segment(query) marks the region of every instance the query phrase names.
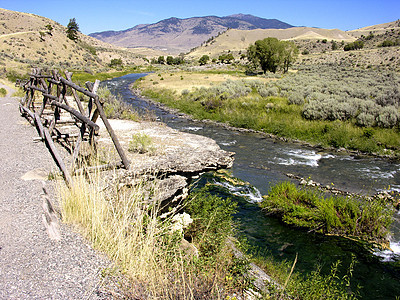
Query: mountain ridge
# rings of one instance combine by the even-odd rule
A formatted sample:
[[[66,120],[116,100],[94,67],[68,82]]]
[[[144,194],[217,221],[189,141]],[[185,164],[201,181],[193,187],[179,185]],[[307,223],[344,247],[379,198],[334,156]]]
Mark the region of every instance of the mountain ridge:
[[[282,29],[294,27],[294,26],[276,19],[266,19],[247,14],[237,14],[223,17],[211,16],[184,18],[182,19],[174,17],[168,18],[152,24],[140,24],[128,29],[117,31],[107,31],[92,33],[88,35],[102,41],[123,47],[131,48],[132,47],[147,47],[157,49],[162,49],[175,54],[187,52],[191,49],[200,45],[205,41],[229,29],[249,30],[258,29]]]

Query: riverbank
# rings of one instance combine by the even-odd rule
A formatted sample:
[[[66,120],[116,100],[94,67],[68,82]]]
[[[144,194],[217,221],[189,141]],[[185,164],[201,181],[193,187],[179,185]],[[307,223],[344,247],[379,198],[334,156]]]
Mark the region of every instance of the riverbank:
[[[145,114],[151,113],[156,118],[171,127],[186,132],[194,132],[214,139],[224,150],[236,152],[235,163],[232,169],[232,175],[236,177],[249,182],[266,194],[269,186],[278,182],[288,180],[285,174],[290,173],[307,178],[311,177],[324,185],[335,183],[335,187],[355,192],[367,189],[386,188],[389,183],[393,188],[397,187],[397,176],[388,178],[390,174],[395,174],[398,169],[398,164],[366,157],[361,159],[356,159],[345,154],[320,153],[298,145],[279,141],[266,138],[259,134],[226,130],[220,126],[215,126],[198,122],[192,122],[175,114],[171,114],[132,95],[128,85],[146,74],[133,74],[104,83],[108,88],[136,110]],[[355,265],[354,273],[356,277],[355,284],[369,285],[361,295],[393,295],[397,284],[393,285],[396,280],[383,269],[387,269],[386,263],[382,263],[379,258],[359,247],[357,243],[343,238],[313,234],[291,228],[282,224],[274,218],[266,216],[256,205],[243,199],[236,199],[236,188],[221,195],[232,198],[240,204],[240,212],[234,217],[240,224],[240,231],[246,233],[252,246],[259,250],[264,249],[261,255],[274,261],[273,265],[278,266],[281,261],[293,262],[297,252],[299,256],[295,269],[305,277],[315,270],[316,264],[320,263],[324,265],[323,274],[328,274],[330,266],[340,260],[342,264],[339,272],[346,272],[347,266],[351,263],[349,253],[353,253],[356,260],[360,262]],[[385,259],[389,260],[396,259],[392,254],[386,254]],[[378,187],[375,185],[377,175],[380,179]],[[274,274],[269,269],[268,274]],[[247,188],[243,191],[247,194]],[[376,275],[371,276],[371,272]]]
[[[147,95],[140,87],[136,81],[135,83],[131,84],[130,88],[133,94],[134,95],[144,100],[161,109],[185,119],[202,123],[215,125],[228,130],[240,132],[254,133],[262,135],[273,140],[301,145],[321,152],[344,153],[360,158],[364,156],[367,157],[374,157],[397,161],[400,160],[400,153],[387,154],[366,152],[359,150],[348,149],[341,147],[340,148],[319,144],[321,143],[313,143],[296,139],[285,137],[259,130],[248,128],[243,128],[230,125],[226,122],[222,122],[209,119],[199,119],[190,114],[186,113],[178,108],[173,108],[167,104],[171,102],[165,103],[158,98],[153,98]]]

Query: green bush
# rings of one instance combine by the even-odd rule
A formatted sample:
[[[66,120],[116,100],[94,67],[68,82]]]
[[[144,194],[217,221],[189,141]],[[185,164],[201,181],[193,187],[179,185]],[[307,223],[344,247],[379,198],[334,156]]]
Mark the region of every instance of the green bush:
[[[116,58],[112,59],[109,65],[109,66],[113,68],[122,66],[123,64],[123,63],[121,58],[117,59]]]
[[[185,235],[197,245],[199,246],[200,256],[207,258],[207,257],[211,258],[220,251],[226,242],[228,237],[233,234],[233,221],[232,216],[236,211],[237,205],[229,199],[225,199],[212,194],[210,188],[206,186],[203,188],[195,190],[185,202],[185,211],[191,215],[193,222],[185,233]]]
[[[351,43],[350,43],[344,46],[344,51],[356,50],[361,49],[364,47],[364,42],[362,41],[356,41]]]
[[[0,88],[0,97],[5,97],[7,94],[7,90],[4,88]]]
[[[383,242],[387,242],[388,234],[388,229],[393,219],[393,208],[377,200],[369,200],[365,198],[343,197],[338,196],[332,197],[324,197],[321,193],[314,189],[298,189],[293,183],[287,182],[283,182],[270,188],[268,195],[264,199],[260,206],[268,212],[278,216],[287,224],[299,227],[307,228],[320,233],[354,237],[364,241],[379,244]]]
[[[133,135],[131,140],[129,142],[128,151],[133,152],[137,152],[143,154],[145,153],[154,154],[156,150],[156,148],[153,143],[151,137],[143,133],[139,133]]]
[[[127,104],[126,104],[120,96],[114,96],[107,88],[101,87],[97,90],[97,95],[104,101],[103,108],[107,118],[114,119],[124,119],[128,120],[137,121],[140,119],[137,113],[133,111],[131,107]]]

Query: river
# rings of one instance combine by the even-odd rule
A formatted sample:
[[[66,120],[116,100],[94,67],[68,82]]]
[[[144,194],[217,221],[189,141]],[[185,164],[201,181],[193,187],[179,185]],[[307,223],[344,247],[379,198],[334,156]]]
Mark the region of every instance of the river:
[[[258,189],[261,194],[267,194],[270,185],[289,179],[285,174],[290,173],[319,182],[325,185],[332,185],[341,190],[367,194],[371,194],[384,189],[400,191],[400,163],[372,157],[356,157],[340,153],[319,152],[312,148],[308,148],[298,144],[275,141],[260,134],[227,130],[220,126],[191,121],[172,114],[133,95],[129,88],[130,84],[147,74],[131,74],[103,82],[113,93],[121,95],[124,101],[132,106],[140,113],[154,112],[158,120],[173,128],[183,131],[202,135],[212,138],[225,150],[235,152],[235,161],[232,170],[234,176],[250,183]],[[304,274],[314,269],[317,263],[321,265],[323,270],[328,271],[333,262],[340,260],[344,271],[349,265],[353,255],[357,262],[353,271],[352,285],[362,285],[360,292],[362,299],[395,299],[395,296],[400,296],[400,270],[393,267],[393,261],[400,261],[400,213],[395,213],[395,221],[391,229],[391,247],[393,251],[386,251],[373,254],[356,243],[343,238],[323,236],[293,229],[283,225],[274,218],[263,214],[254,202],[260,196],[254,195],[248,202],[239,203],[240,210],[236,217],[250,244],[262,250],[268,249],[268,253],[278,261],[284,260],[293,261],[297,253],[298,259],[295,270]]]

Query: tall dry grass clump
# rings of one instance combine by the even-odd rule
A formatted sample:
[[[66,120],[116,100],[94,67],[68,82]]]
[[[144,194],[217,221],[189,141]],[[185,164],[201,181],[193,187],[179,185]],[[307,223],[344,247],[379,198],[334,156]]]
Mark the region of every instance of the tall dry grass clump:
[[[183,259],[185,254],[177,246],[182,238],[180,231],[171,232],[172,223],[171,218],[160,219],[160,205],[156,203],[149,203],[144,197],[151,188],[155,193],[158,187],[149,185],[143,182],[138,184],[133,189],[118,189],[118,184],[112,185],[106,184],[100,174],[95,174],[88,177],[83,175],[75,177],[73,185],[70,189],[63,185],[60,186],[61,203],[63,218],[65,222],[79,225],[84,234],[88,238],[95,248],[105,252],[120,268],[123,274],[137,283],[141,288],[142,296],[137,295],[133,297],[144,298],[152,297],[175,298],[171,294],[179,292],[183,299],[192,297],[186,297],[185,293],[190,291],[186,282],[184,265],[190,262]],[[135,291],[125,291],[129,294],[139,292]]]
[[[94,247],[107,254],[117,267],[117,271],[110,275],[125,284],[118,284],[118,290],[122,290],[125,298],[142,299],[222,299],[235,294],[243,293],[251,282],[244,276],[247,269],[241,260],[234,258],[226,242],[233,229],[232,215],[235,211],[235,205],[225,199],[210,195],[208,190],[201,190],[190,195],[188,199],[173,207],[161,207],[160,203],[154,201],[163,191],[157,180],[147,181],[136,178],[129,188],[118,180],[118,176],[98,174],[82,174],[75,177],[71,189],[62,184],[59,185],[62,213],[64,222],[78,225]],[[119,280],[122,272],[124,280]]]

